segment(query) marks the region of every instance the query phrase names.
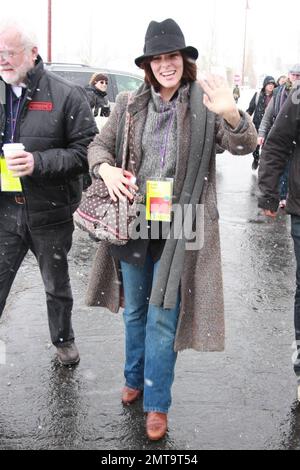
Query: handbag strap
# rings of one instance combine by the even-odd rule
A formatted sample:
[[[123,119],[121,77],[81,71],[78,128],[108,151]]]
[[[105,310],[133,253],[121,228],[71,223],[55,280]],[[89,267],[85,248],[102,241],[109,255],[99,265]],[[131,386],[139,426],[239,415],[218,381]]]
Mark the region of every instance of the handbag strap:
[[[128,106],[133,102],[133,93],[128,93],[128,102],[126,106],[126,109],[121,118],[119,123],[116,141],[116,165],[124,170],[127,169],[128,164],[128,160],[130,160],[134,175],[136,164],[134,155],[133,142],[133,129],[131,116],[128,110]]]
[[[128,109],[129,104],[132,102],[132,94],[131,92],[128,96],[128,101],[125,113],[125,121],[123,133],[124,137],[123,141],[122,158],[122,169],[125,170],[127,165],[128,143],[129,145],[129,133],[131,117],[129,112]]]

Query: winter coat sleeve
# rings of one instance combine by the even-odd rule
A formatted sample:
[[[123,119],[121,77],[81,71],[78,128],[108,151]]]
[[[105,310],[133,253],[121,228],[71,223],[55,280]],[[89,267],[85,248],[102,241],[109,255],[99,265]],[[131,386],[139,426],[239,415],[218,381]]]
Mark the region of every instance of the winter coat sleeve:
[[[85,89],[87,96],[91,109],[93,109],[95,106],[95,94],[91,88],[90,87],[86,87]]]
[[[251,117],[254,112],[256,107],[256,103],[257,93],[255,93],[250,102],[248,109],[246,111]]]
[[[257,142],[257,135],[256,130],[249,115],[239,110],[241,117],[241,121],[236,129],[232,129],[223,118],[217,116],[216,121],[216,144],[222,148],[222,149],[227,150],[234,155],[245,155],[251,153],[256,148]]]
[[[88,171],[87,150],[89,144],[98,131],[97,127],[87,100],[85,91],[79,86],[73,87],[67,99],[65,105],[63,121],[65,136],[65,144],[64,148],[51,148],[42,152],[37,151],[33,153],[35,163],[33,176],[51,178],[62,176],[67,177],[73,177]]]
[[[299,137],[300,107],[300,94],[299,90],[295,90],[289,97],[281,109],[271,130],[262,151],[261,155],[258,175],[259,177],[259,188],[261,193],[258,202],[259,207],[267,210],[276,211],[278,207],[279,197],[279,179],[283,172],[285,167],[293,152],[294,148],[294,143]]]
[[[274,98],[272,97],[267,107],[264,115],[259,128],[258,134],[261,138],[262,137],[266,138],[273,124],[274,108]]]

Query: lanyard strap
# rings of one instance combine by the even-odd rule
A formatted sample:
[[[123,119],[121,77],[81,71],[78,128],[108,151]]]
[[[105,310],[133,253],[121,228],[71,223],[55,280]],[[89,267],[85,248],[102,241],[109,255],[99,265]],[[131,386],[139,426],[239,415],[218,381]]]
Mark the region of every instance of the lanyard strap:
[[[20,110],[20,105],[22,98],[22,94],[18,99],[16,113],[14,113],[13,98],[13,92],[10,88],[10,105],[11,125],[11,143],[15,142],[14,141],[14,137],[17,124],[18,115]]]

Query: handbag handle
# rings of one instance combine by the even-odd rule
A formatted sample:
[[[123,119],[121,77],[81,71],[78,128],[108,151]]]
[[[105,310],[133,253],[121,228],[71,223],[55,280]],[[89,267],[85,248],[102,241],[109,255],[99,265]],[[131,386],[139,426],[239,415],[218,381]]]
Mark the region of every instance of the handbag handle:
[[[129,95],[128,101],[125,113],[125,121],[123,133],[124,136],[122,154],[122,169],[125,170],[127,165],[127,152],[129,139],[130,119],[130,114],[128,110],[128,107],[130,103],[130,99],[131,95]]]
[[[130,114],[128,110],[128,106],[133,102],[133,93],[128,93],[128,101],[125,113],[125,122],[123,128],[123,138],[122,159],[122,163],[121,167],[123,171],[127,169],[128,160],[127,159],[128,153],[129,155],[129,159],[132,164],[132,172],[136,177],[136,164],[134,156],[133,139],[133,128]],[[122,119],[123,121],[123,116]],[[129,148],[129,152],[128,151]]]

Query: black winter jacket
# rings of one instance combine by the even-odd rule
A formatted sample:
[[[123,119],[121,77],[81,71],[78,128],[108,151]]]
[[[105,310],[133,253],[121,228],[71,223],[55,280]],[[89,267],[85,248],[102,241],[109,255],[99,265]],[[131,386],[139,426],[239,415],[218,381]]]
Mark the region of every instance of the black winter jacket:
[[[300,216],[300,88],[291,92],[285,103],[282,107],[270,132],[267,140],[262,150],[259,168],[259,188],[261,192],[258,205],[262,208],[270,210],[274,212],[278,209],[279,197],[279,180],[288,161],[290,160],[289,181],[289,185],[286,209],[288,213]]]
[[[250,101],[249,107],[246,112],[252,116],[253,113],[253,123],[257,131],[259,128],[269,101],[267,98],[267,96],[264,91],[261,91],[258,96],[256,92]]]
[[[72,219],[72,215],[80,203],[82,190],[82,175],[88,171],[87,154],[87,147],[98,131],[84,91],[81,87],[75,85],[50,72],[44,70],[43,62],[39,56],[36,66],[28,73],[26,94],[19,115],[14,141],[22,143],[27,151],[33,154],[35,166],[33,175],[21,178],[22,187],[26,202],[26,208],[29,226],[35,228],[66,222]],[[0,149],[6,121],[5,90],[6,84],[0,79]]]
[[[95,86],[87,86],[85,89],[87,93],[89,102],[91,107],[94,111],[94,116],[96,117],[99,115],[103,117],[109,117],[110,113],[110,107],[109,102],[107,97],[107,93],[97,89]],[[100,115],[99,113],[100,110]]]

